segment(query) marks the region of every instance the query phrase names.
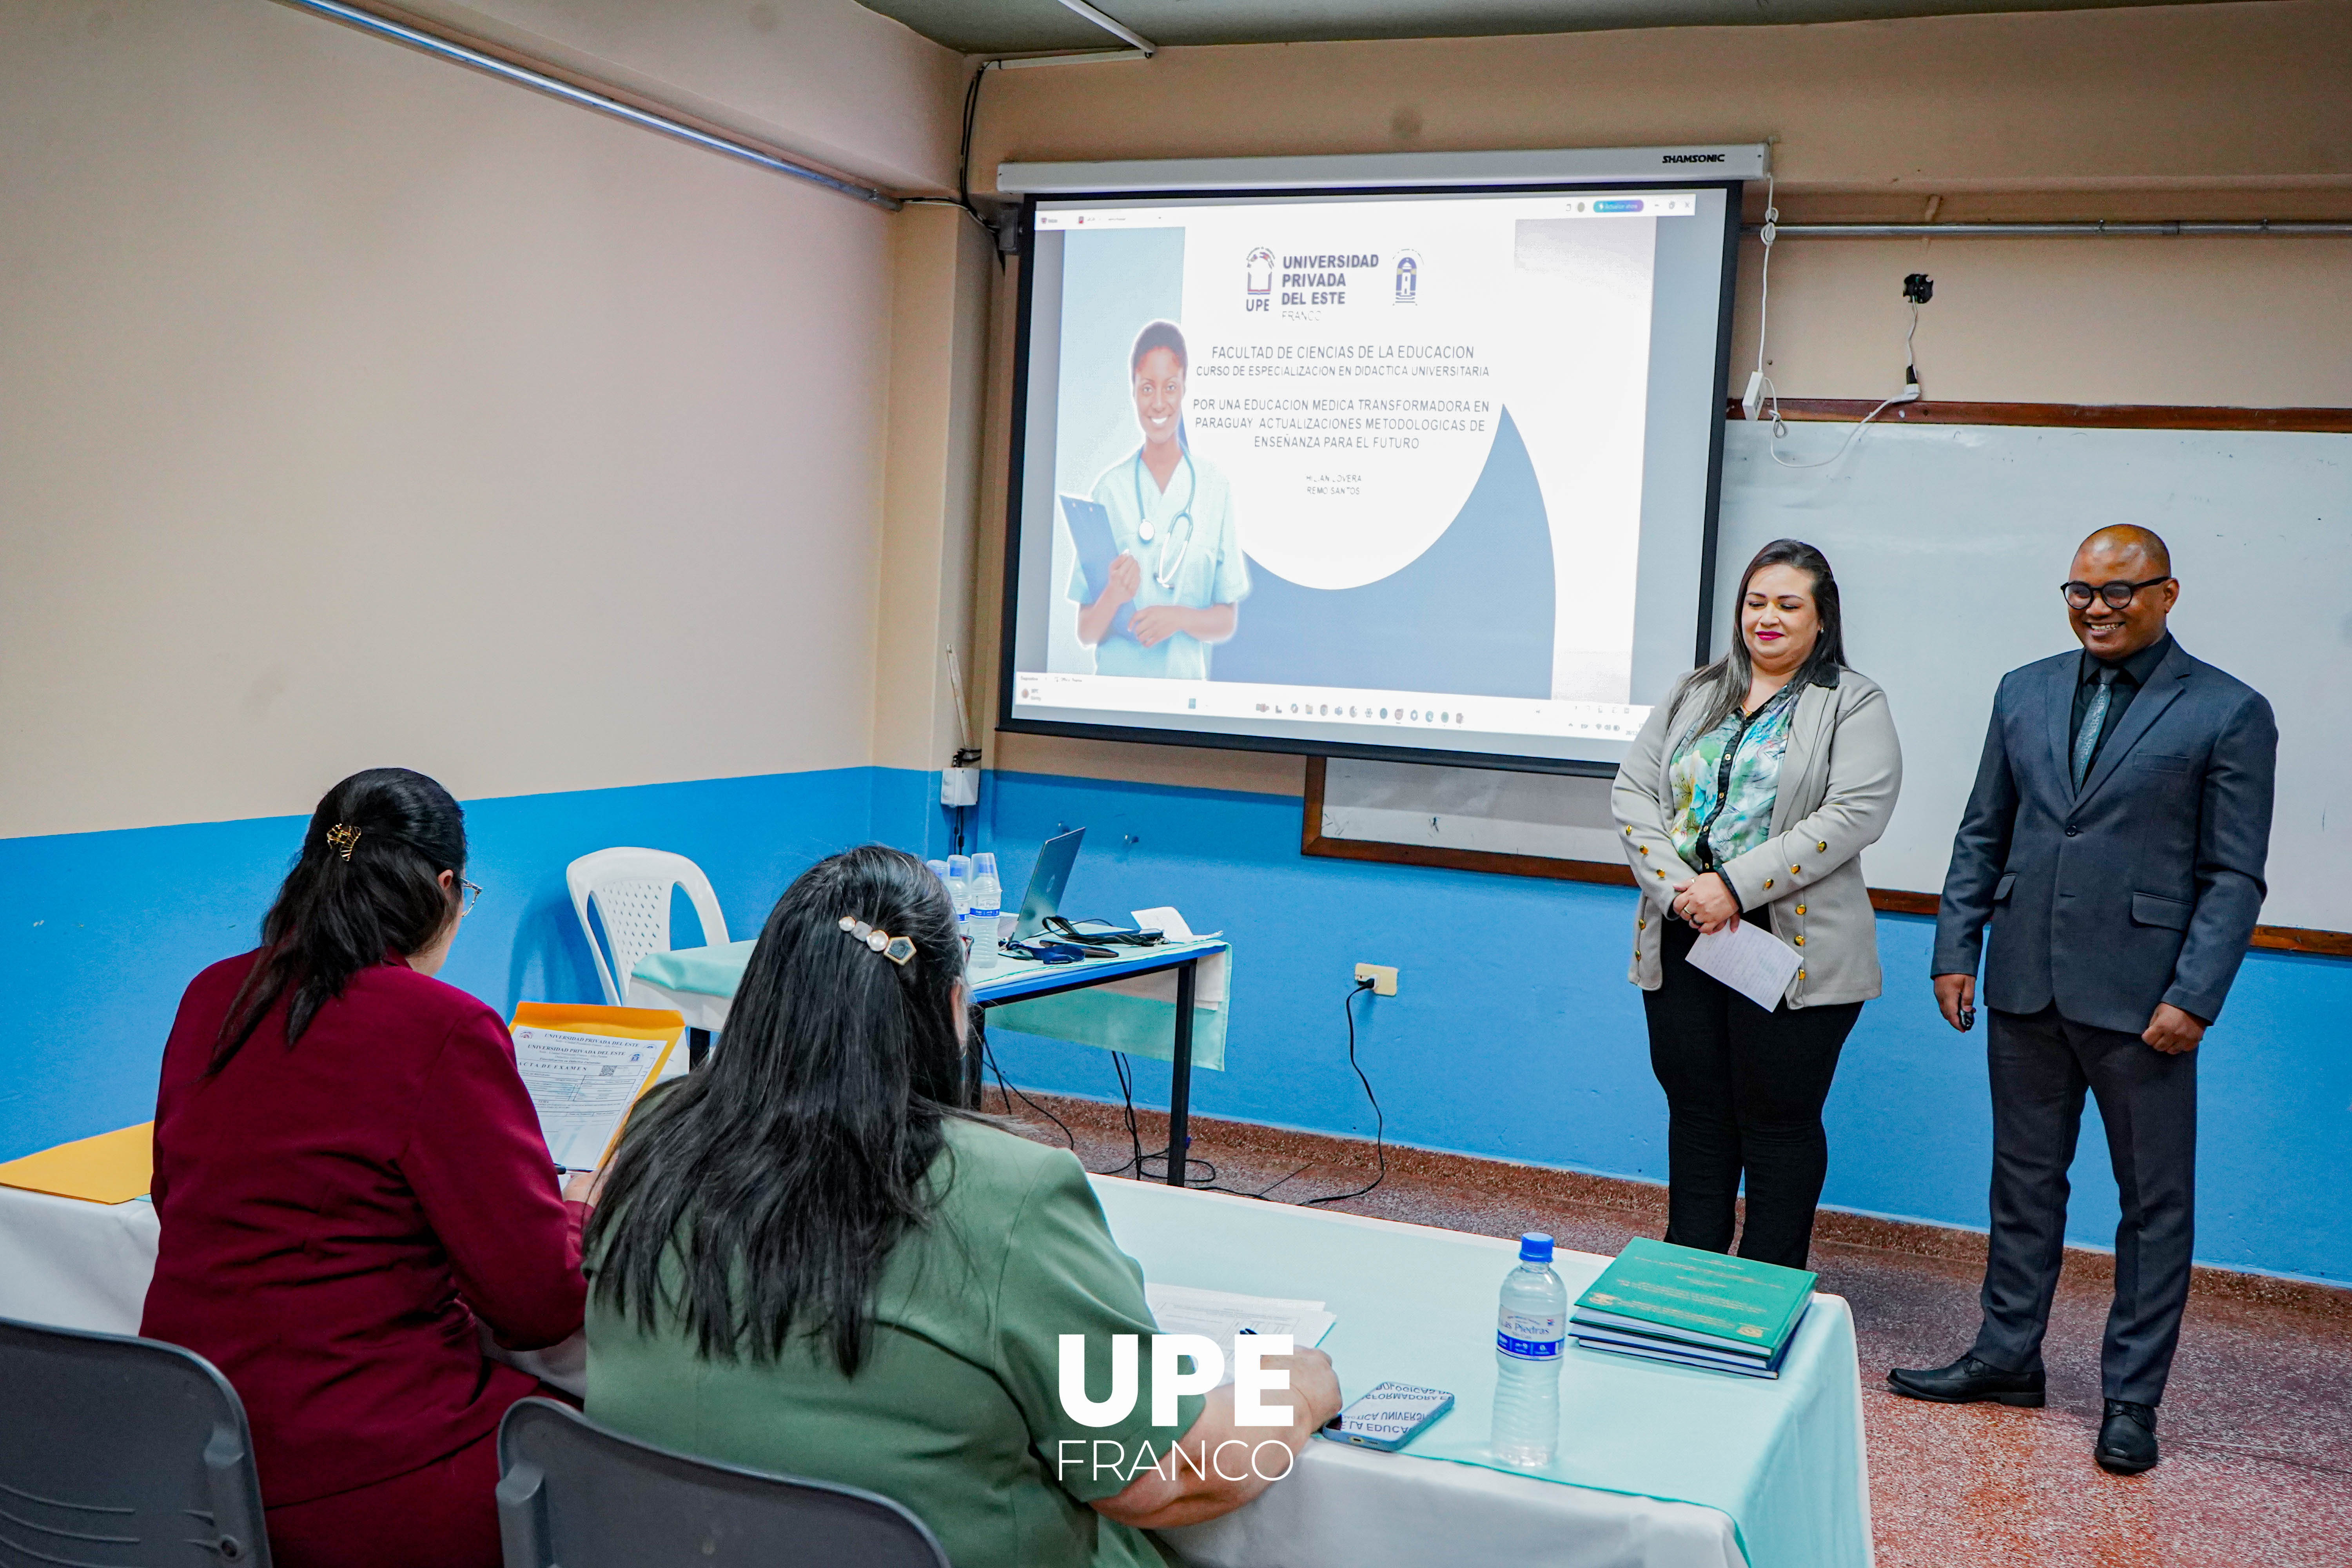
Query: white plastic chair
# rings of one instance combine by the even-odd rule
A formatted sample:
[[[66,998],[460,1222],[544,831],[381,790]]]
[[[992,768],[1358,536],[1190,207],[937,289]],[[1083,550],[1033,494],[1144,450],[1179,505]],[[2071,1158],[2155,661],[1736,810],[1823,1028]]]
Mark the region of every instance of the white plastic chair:
[[[721,910],[707,877],[692,860],[675,853],[639,847],[613,847],[582,856],[567,867],[567,884],[608,1005],[622,1005],[628,975],[647,953],[670,951],[670,915],[673,887],[684,888],[711,946],[730,942]],[[612,951],[610,966],[589,916],[592,900]]]

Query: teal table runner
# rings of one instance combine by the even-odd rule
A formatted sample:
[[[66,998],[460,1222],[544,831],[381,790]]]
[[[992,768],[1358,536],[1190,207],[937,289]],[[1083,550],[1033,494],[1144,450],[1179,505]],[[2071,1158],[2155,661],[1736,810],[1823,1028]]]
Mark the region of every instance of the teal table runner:
[[[1005,957],[995,971],[972,978],[973,997],[992,1011],[991,1026],[1167,1061],[1172,1055],[1177,977],[1174,969],[1134,973],[1177,952],[1197,952],[1192,1058],[1196,1068],[1223,1069],[1232,950],[1224,942],[1207,938],[1060,966]],[[722,1006],[738,987],[756,940],[647,954],[632,971],[631,979],[672,995],[665,1000],[712,999]],[[1026,992],[1067,984],[1080,977],[1097,980],[1096,984],[1024,1000]],[[719,1026],[708,1006],[684,1008],[696,1026]],[[656,999],[631,996],[632,1004],[659,1005]]]
[[[1531,1473],[1498,1463],[1487,1447],[1496,1373],[1493,1341],[1499,1283],[1517,1259],[1512,1242],[1100,1177],[1093,1184],[1119,1244],[1154,1280],[1278,1297],[1324,1300],[1338,1321],[1322,1342],[1350,1400],[1383,1380],[1444,1388],[1455,1394],[1455,1406],[1401,1453],[1400,1459],[1467,1464],[1561,1484],[1709,1507],[1729,1517],[1752,1568],[1864,1568],[1872,1562],[1858,1374],[1851,1314],[1842,1298],[1817,1296],[1776,1382],[1719,1374],[1569,1348],[1562,1369],[1560,1447],[1549,1467]],[[1555,1264],[1573,1300],[1606,1265],[1605,1258],[1562,1252]]]

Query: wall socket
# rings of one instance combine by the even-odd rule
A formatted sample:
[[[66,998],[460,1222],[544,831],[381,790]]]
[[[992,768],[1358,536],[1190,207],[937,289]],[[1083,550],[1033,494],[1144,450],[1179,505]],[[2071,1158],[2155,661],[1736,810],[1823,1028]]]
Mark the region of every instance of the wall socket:
[[[1374,994],[1383,996],[1392,996],[1398,994],[1398,968],[1360,962],[1355,967],[1355,978],[1357,982],[1372,981]]]

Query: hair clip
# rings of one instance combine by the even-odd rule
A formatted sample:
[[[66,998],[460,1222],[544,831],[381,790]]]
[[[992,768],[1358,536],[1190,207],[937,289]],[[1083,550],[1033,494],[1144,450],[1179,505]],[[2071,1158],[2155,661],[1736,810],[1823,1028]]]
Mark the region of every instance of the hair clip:
[[[331,829],[325,837],[330,847],[338,852],[344,862],[350,863],[354,847],[362,836],[362,831],[340,822]]]
[[[910,939],[901,936],[893,936],[864,921],[843,915],[837,923],[840,930],[851,935],[873,952],[901,966],[909,963],[916,953],[916,949]]]

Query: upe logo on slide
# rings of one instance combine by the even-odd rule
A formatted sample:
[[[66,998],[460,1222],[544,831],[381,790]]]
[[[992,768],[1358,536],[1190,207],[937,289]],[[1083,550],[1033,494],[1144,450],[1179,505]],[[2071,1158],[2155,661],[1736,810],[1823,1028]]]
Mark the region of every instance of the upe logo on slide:
[[[1055,1458],[1057,1479],[1076,1468],[1097,1479],[1112,1478],[1125,1484],[1148,1468],[1171,1480],[1187,1468],[1204,1479],[1210,1473],[1234,1482],[1252,1473],[1269,1482],[1286,1478],[1296,1461],[1287,1444],[1270,1438],[1255,1445],[1237,1437],[1212,1446],[1204,1438],[1188,1446],[1171,1436],[1163,1454],[1148,1439],[1129,1453],[1123,1441],[1059,1439]],[[1116,1426],[1130,1416],[1139,1398],[1139,1335],[1112,1335],[1109,1397],[1098,1401],[1087,1397],[1085,1335],[1059,1335],[1059,1398],[1066,1415],[1080,1426],[1097,1429]],[[1224,1354],[1218,1342],[1194,1334],[1159,1334],[1152,1337],[1151,1424],[1173,1429],[1179,1418],[1179,1399],[1185,1394],[1206,1394],[1224,1381]],[[1288,1371],[1263,1367],[1263,1359],[1286,1357],[1293,1350],[1292,1335],[1244,1336],[1234,1342],[1234,1424],[1243,1427],[1284,1427],[1293,1419],[1289,1406],[1263,1405],[1261,1394],[1289,1389]],[[1181,1358],[1192,1360],[1192,1373],[1178,1370]]]
[[[1422,262],[1416,252],[1406,250],[1399,254],[1395,267],[1393,304],[1411,305],[1417,302],[1418,289]]]
[[[1249,253],[1249,261],[1244,268],[1246,281],[1244,299],[1260,294],[1272,294],[1275,289],[1275,253],[1262,245]]]

